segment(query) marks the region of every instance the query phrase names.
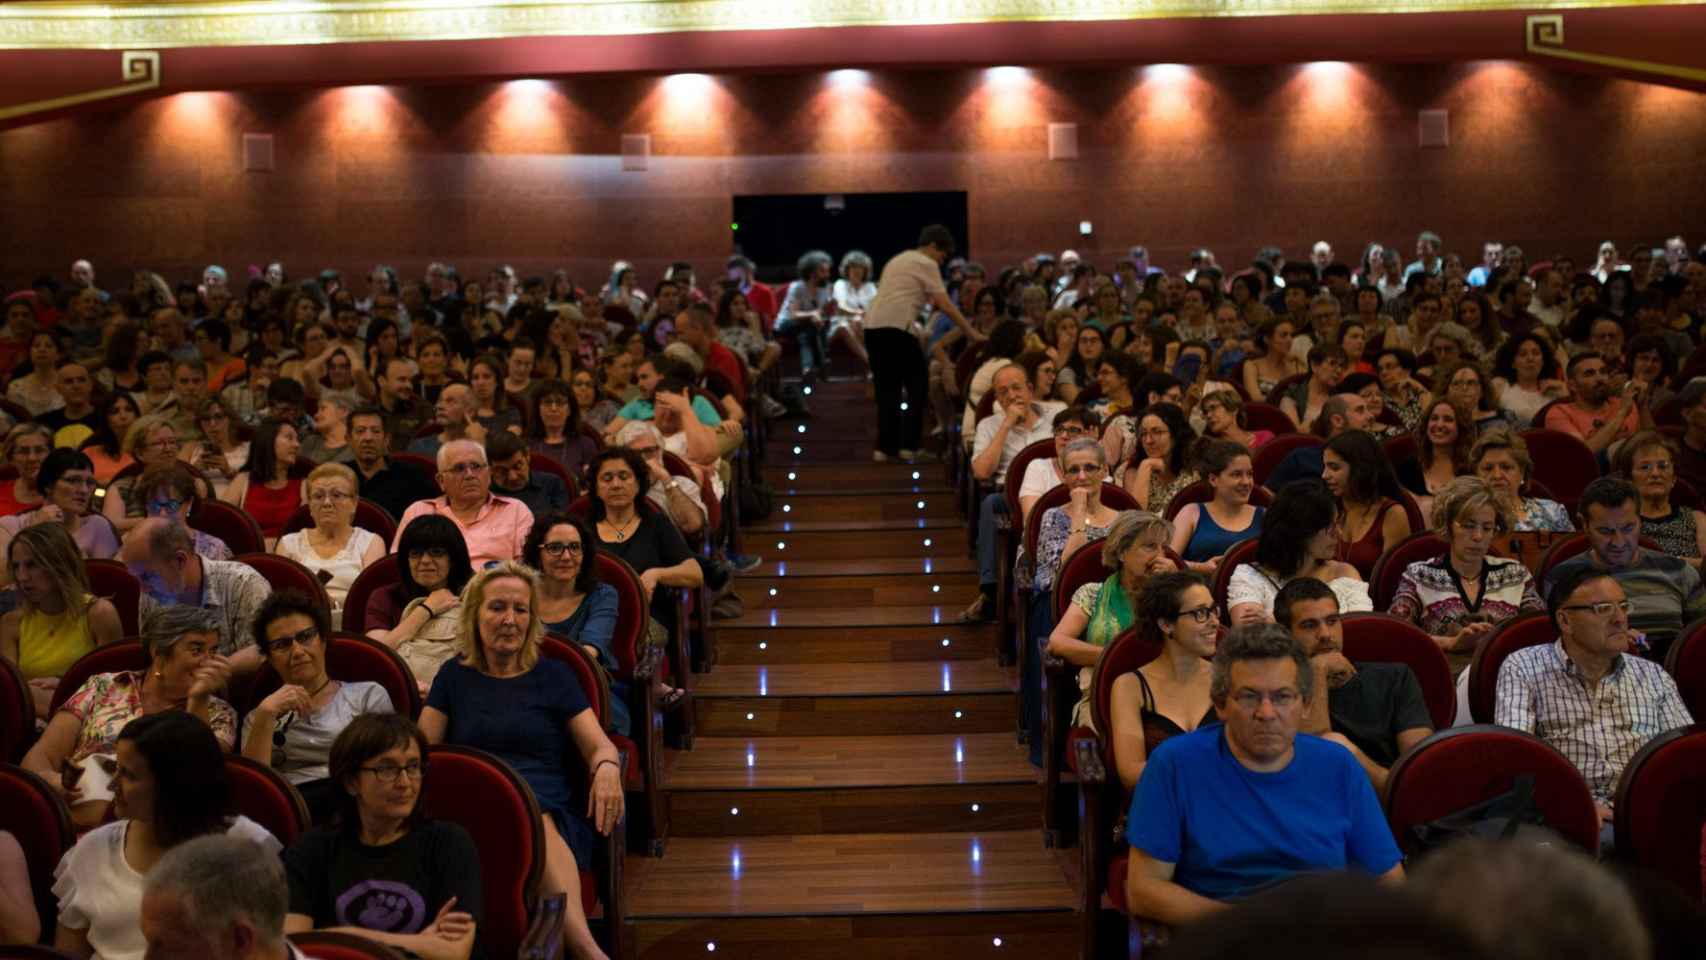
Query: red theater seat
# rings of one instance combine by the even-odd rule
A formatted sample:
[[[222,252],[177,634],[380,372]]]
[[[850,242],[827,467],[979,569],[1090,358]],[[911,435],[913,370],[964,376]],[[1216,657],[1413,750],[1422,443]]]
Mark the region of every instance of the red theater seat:
[[[265,553],[243,553],[234,558],[248,565],[261,574],[276,591],[291,590],[301,593],[317,605],[330,609],[330,600],[323,585],[315,574],[299,562],[283,556]]]
[[[1496,628],[1477,650],[1469,668],[1469,700],[1473,721],[1479,724],[1493,724],[1498,671],[1509,654],[1526,647],[1549,643],[1557,639],[1557,633],[1547,613],[1536,613],[1510,620]]]
[[[1451,727],[1456,715],[1456,697],[1454,681],[1448,660],[1430,636],[1414,624],[1383,613],[1350,613],[1343,617],[1344,654],[1347,659],[1359,662],[1400,663],[1410,668],[1422,690],[1435,730]]]
[[[267,830],[287,848],[311,827],[311,818],[304,799],[284,777],[271,768],[241,755],[226,755],[225,764],[235,809]]]
[[[348,633],[363,633],[365,628],[366,607],[373,593],[378,590],[390,588],[400,583],[399,565],[400,561],[396,554],[388,553],[360,573],[351,585],[347,594],[342,615],[342,630]]]
[[[144,670],[150,665],[140,642],[131,640],[99,647],[80,658],[68,667],[53,695],[49,713],[56,713],[77,690],[93,676],[104,673]]]
[[[35,907],[39,914],[43,940],[52,940],[57,918],[57,899],[52,891],[56,867],[77,839],[68,810],[62,799],[38,776],[12,764],[0,764],[0,829],[13,834],[23,851]]]
[[[1673,643],[1667,655],[1665,666],[1677,685],[1681,695],[1691,714],[1698,721],[1706,722],[1706,618],[1688,625]]]
[[[199,498],[187,519],[187,525],[191,528],[221,539],[228,545],[234,555],[265,552],[266,548],[264,536],[256,521],[246,512],[233,505],[207,498]]]
[[[35,738],[35,715],[33,696],[24,677],[15,665],[8,660],[0,659],[0,762],[10,763],[21,759]]]
[[[289,939],[303,955],[311,960],[405,960],[405,954],[377,942],[356,935],[326,931],[314,931],[290,935]]]
[[[1381,555],[1374,565],[1369,581],[1374,610],[1385,610],[1389,608],[1405,570],[1410,564],[1430,560],[1445,553],[1448,547],[1445,541],[1434,533],[1424,531],[1415,533]]]
[[[141,584],[123,563],[110,559],[85,559],[84,566],[94,595],[112,602],[119,616],[124,636],[134,637],[140,635],[139,610],[141,591]]]
[[[1697,724],[1663,733],[1649,741],[1627,764],[1618,785],[1614,810],[1615,847],[1617,854],[1663,876],[1696,901],[1702,899],[1700,848],[1703,826],[1706,822],[1706,725]]]
[[[1277,436],[1255,452],[1253,456],[1253,471],[1255,482],[1259,485],[1265,486],[1267,480],[1274,470],[1295,450],[1308,447],[1322,447],[1326,444],[1318,437],[1308,434],[1292,433]]]

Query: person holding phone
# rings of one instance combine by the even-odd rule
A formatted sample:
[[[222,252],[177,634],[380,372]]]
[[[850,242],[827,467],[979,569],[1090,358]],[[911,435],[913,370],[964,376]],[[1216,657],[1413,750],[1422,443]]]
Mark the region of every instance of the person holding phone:
[[[1573,399],[1569,402],[1553,404],[1546,413],[1542,426],[1578,436],[1596,455],[1605,454],[1615,442],[1626,439],[1639,430],[1653,430],[1651,411],[1645,401],[1648,387],[1640,381],[1630,380],[1614,391],[1607,362],[1598,353],[1585,352],[1569,360],[1566,376]]]

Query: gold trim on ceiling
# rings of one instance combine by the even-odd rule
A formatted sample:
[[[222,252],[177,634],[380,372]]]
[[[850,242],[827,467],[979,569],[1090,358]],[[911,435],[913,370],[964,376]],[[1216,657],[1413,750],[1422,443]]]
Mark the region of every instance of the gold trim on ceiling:
[[[1563,16],[1559,14],[1527,16],[1525,27],[1525,42],[1528,53],[1628,71],[1653,74],[1700,83],[1706,83],[1706,69],[1571,50],[1566,48]]]
[[[0,108],[0,121],[6,121],[33,114],[56,110],[91,102],[139,93],[158,88],[161,83],[161,65],[159,51],[124,51],[120,58],[121,78],[125,82],[118,85]]]
[[[1698,0],[555,0],[486,0],[474,3],[451,3],[440,0],[229,0],[203,3],[87,2],[0,2],[0,49],[110,49],[241,46],[538,37],[612,36],[695,31],[765,30],[852,26],[895,26],[1027,21],[1100,21],[1339,14],[1388,14],[1680,5]]]

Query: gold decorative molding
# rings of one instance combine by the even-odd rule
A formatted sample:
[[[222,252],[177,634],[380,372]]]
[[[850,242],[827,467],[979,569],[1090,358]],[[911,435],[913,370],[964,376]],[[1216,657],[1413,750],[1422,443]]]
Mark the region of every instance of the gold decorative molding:
[[[161,84],[161,59],[160,52],[128,50],[121,53],[121,78],[124,82],[118,85],[16,105],[0,107],[0,121],[6,121],[33,114],[46,112],[95,101],[124,96],[158,88]]]
[[[1562,14],[1528,15],[1525,25],[1525,43],[1527,52],[1541,56],[1563,59],[1633,72],[1654,74],[1699,83],[1706,83],[1706,69],[1571,50],[1565,47],[1564,19]]]
[[[0,2],[0,49],[105,49],[272,45],[538,37],[613,36],[696,31],[765,30],[852,26],[895,26],[1038,21],[1117,21],[1150,19],[1377,14],[1417,14],[1456,11],[1544,10],[1684,4],[1698,0],[1125,0],[483,0],[471,4],[439,0],[210,0],[206,2]]]

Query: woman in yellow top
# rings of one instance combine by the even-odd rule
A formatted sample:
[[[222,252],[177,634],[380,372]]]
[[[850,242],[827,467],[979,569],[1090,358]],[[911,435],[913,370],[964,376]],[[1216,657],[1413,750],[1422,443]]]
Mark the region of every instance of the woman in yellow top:
[[[58,680],[75,661],[98,646],[118,641],[123,633],[118,613],[110,601],[93,596],[80,554],[64,524],[48,522],[25,527],[12,538],[7,550],[7,568],[16,585],[21,602],[20,607],[0,617],[0,656],[17,665],[29,684],[38,717],[45,718]]]

